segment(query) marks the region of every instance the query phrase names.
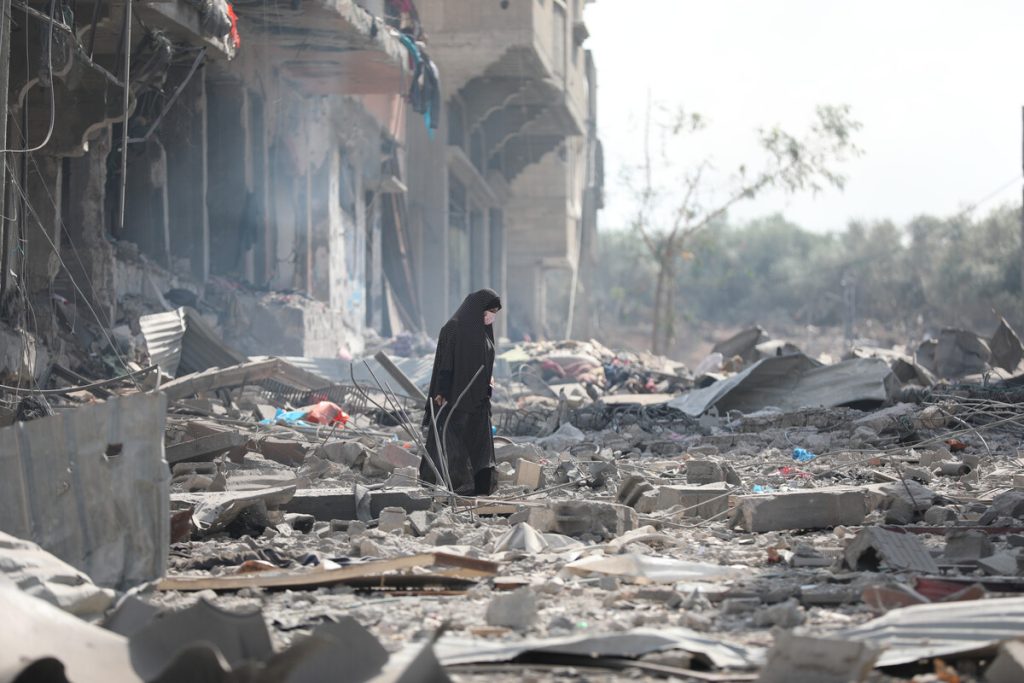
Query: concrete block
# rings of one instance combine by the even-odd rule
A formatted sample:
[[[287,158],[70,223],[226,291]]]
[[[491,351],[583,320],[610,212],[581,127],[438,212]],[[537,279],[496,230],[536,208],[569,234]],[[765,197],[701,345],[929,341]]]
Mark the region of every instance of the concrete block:
[[[926,511],[924,518],[925,523],[933,525],[943,525],[955,522],[958,518],[957,513],[952,509],[942,506],[933,506]]]
[[[946,560],[952,563],[972,562],[990,556],[994,553],[994,546],[988,535],[980,531],[952,529],[946,533],[946,547],[944,553]]]
[[[317,455],[321,457],[336,463],[342,464],[354,469],[361,468],[366,456],[366,452],[365,447],[361,443],[353,441],[348,442],[337,441],[324,444],[317,449]]]
[[[324,488],[322,489],[299,489],[285,507],[286,512],[295,512],[313,515],[317,520],[357,520],[355,494],[351,488]],[[429,509],[432,501],[419,489],[398,489],[376,490],[370,492],[370,515],[377,519],[385,507],[398,507],[410,512]]]
[[[1020,572],[1020,568],[1017,555],[1006,552],[1000,552],[977,561],[978,566],[982,569],[984,573],[994,576],[1017,576]]]
[[[660,510],[665,510],[675,506],[681,506],[687,509],[683,515],[685,517],[699,517],[705,519],[724,514],[728,509],[728,495],[729,487],[723,483],[715,483],[702,486],[667,485],[659,487],[656,507]]]
[[[387,507],[381,510],[378,519],[378,529],[385,533],[390,533],[394,531],[404,532],[405,525],[407,520],[407,514],[405,509],[398,507]]]
[[[1018,641],[1008,641],[1000,644],[997,656],[985,672],[984,680],[988,683],[1019,683],[1024,680],[1024,642]]]
[[[766,495],[738,496],[733,523],[750,532],[760,532],[799,529],[821,529],[839,526],[856,526],[862,524],[867,512],[865,495],[861,489],[841,488],[837,487],[796,491]]]
[[[614,503],[590,500],[555,502],[544,508],[530,508],[528,523],[537,530],[543,532],[556,532],[571,536],[589,534],[607,539],[614,538],[639,527],[637,513],[634,509]]]
[[[524,587],[509,593],[497,594],[492,597],[486,609],[486,620],[489,625],[524,630],[531,626],[537,617],[537,601],[533,590],[528,587]]]
[[[990,508],[995,511],[997,517],[1011,517],[1024,519],[1024,491],[1014,490],[1010,490],[998,495],[994,497]]]
[[[693,485],[701,485],[725,481],[725,473],[720,463],[712,460],[692,460],[687,463],[686,468],[687,483]]]
[[[818,638],[797,636],[788,631],[778,631],[775,641],[767,656],[767,663],[758,679],[758,683],[861,683],[868,680],[879,654],[877,650],[863,643],[846,640]]]
[[[256,442],[256,450],[266,458],[282,464],[293,466],[302,464],[306,457],[308,450],[308,444],[300,441],[272,437],[268,437]]]
[[[381,448],[370,452],[362,468],[363,473],[370,476],[391,474],[396,468],[410,467],[419,468],[421,457],[416,454],[389,441]]]
[[[544,476],[541,464],[524,459],[519,459],[517,463],[515,484],[526,488],[527,490],[532,491],[542,488],[544,484]]]

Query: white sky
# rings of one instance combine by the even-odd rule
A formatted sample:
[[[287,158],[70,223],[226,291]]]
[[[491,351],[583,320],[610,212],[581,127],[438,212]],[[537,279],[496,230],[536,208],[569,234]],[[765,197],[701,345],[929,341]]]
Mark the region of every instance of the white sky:
[[[984,198],[1021,174],[1021,87],[1024,0],[598,0],[586,8],[586,19],[598,72],[600,133],[606,150],[606,208],[600,219],[603,228],[622,227],[629,213],[628,198],[620,186],[621,167],[639,161],[642,123],[648,89],[654,101],[699,112],[711,120],[704,133],[720,169],[733,169],[755,152],[753,129],[777,124],[797,132],[803,129],[818,104],[849,104],[863,127],[856,140],[865,154],[845,167],[849,179],[845,192],[830,191],[817,197],[770,195],[732,211],[733,219],[745,219],[780,211],[803,227],[816,230],[840,230],[852,219],[890,218],[901,223],[920,213],[953,214]],[[1013,183],[980,206],[979,215],[1002,202],[1020,199],[1020,183]]]

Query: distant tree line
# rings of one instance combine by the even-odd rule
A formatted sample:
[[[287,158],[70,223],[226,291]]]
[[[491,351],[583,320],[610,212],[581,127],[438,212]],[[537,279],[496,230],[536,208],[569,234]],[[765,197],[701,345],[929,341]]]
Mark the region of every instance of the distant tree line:
[[[1021,235],[1019,206],[1003,206],[978,219],[965,214],[944,218],[923,215],[900,227],[891,221],[851,222],[843,233],[815,233],[775,215],[736,226],[724,217],[690,239],[674,274],[674,336],[682,325],[705,323],[735,326],[782,321],[803,325],[843,326],[852,315],[855,330],[868,319],[889,328],[894,338],[926,334],[950,325],[990,333],[997,312],[1024,334],[1024,298],[1021,291]],[[603,324],[651,328],[655,303],[651,284],[659,268],[634,230],[602,232],[600,252],[602,278],[598,309]]]

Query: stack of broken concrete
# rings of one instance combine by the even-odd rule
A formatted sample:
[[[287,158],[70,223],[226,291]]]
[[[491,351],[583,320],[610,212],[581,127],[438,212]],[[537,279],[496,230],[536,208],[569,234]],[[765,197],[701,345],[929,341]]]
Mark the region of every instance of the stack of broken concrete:
[[[906,396],[890,359],[856,358],[829,366],[784,349],[729,369],[715,381],[651,405],[586,398],[614,413],[614,419],[591,429],[558,390],[546,398],[543,429],[531,435],[496,438],[499,490],[488,498],[465,499],[419,481],[422,440],[416,382],[376,366],[373,388],[353,368],[347,385],[278,358],[258,359],[185,373],[147,391],[114,383],[112,396],[9,427],[0,434],[0,529],[5,568],[14,567],[0,593],[9,613],[23,616],[36,635],[8,632],[2,645],[4,672],[63,664],[69,680],[87,680],[101,657],[129,680],[213,679],[310,680],[343,666],[353,680],[493,677],[495,666],[521,676],[540,667],[556,676],[580,665],[684,679],[858,681],[898,671],[996,682],[1022,680],[1024,624],[1024,394],[1018,381],[935,383],[929,391]],[[506,373],[496,393],[516,411],[532,380],[525,371]],[[302,409],[318,400],[335,402],[348,418],[326,423],[304,420]],[[581,348],[551,345],[543,358]],[[62,648],[71,637],[91,647]]]

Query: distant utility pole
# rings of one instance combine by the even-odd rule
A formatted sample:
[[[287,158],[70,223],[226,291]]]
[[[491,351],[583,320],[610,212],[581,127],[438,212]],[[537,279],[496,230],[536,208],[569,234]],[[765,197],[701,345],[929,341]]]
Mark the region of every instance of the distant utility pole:
[[[1021,262],[1020,283],[1022,296],[1024,296],[1024,184],[1022,184],[1022,196],[1021,219]],[[1022,172],[1024,172],[1024,107],[1022,107]]]

